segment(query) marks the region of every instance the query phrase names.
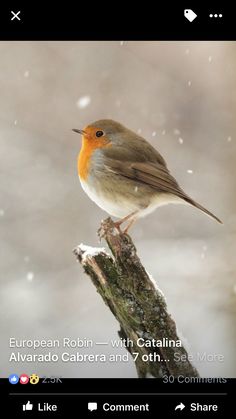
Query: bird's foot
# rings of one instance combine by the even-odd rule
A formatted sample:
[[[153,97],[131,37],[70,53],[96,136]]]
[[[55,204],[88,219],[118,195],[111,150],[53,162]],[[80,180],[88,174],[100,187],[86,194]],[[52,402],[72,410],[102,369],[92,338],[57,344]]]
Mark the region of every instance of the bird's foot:
[[[115,223],[119,230],[122,234],[127,234],[128,231],[137,219],[137,215],[138,211],[134,211],[125,217],[119,220]],[[122,224],[127,221],[129,221],[127,225],[123,231],[121,231],[120,226]]]
[[[127,234],[128,230],[132,226],[136,219],[135,214],[136,216],[136,212],[134,212],[119,220],[114,222],[110,217],[107,219],[102,221],[101,226],[98,230],[98,236],[100,241],[102,240],[101,239],[105,237],[108,231],[112,231],[114,235],[115,234]],[[121,229],[121,225],[128,220],[130,220],[124,230]]]

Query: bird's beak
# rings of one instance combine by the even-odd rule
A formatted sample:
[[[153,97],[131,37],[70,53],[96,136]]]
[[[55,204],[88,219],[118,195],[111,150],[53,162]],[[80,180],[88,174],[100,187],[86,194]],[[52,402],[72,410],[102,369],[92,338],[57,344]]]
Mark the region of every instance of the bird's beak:
[[[86,132],[83,130],[75,129],[73,129],[71,130],[82,135],[86,135]]]

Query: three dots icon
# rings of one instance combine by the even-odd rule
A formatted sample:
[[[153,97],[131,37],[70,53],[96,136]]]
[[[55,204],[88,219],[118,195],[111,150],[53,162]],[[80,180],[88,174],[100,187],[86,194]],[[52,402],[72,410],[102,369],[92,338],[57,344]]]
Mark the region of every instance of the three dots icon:
[[[223,16],[220,12],[220,14],[215,13],[215,14],[210,13],[212,14],[209,14],[209,17],[212,18],[219,18],[217,17],[222,18]]]

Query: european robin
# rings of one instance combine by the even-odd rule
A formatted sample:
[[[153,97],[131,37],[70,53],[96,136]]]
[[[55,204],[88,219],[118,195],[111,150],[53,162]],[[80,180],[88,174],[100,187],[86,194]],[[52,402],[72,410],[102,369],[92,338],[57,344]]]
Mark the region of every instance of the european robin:
[[[83,130],[77,129],[72,130],[82,135],[82,146],[78,158],[78,173],[82,187],[89,197],[101,208],[111,215],[120,218],[115,224],[119,228],[123,222],[128,221],[125,233],[136,220],[149,214],[162,205],[173,203],[189,204],[199,209],[222,224],[220,219],[186,194],[169,171],[165,161],[159,152],[143,138],[116,121],[110,120],[99,120],[86,126]]]

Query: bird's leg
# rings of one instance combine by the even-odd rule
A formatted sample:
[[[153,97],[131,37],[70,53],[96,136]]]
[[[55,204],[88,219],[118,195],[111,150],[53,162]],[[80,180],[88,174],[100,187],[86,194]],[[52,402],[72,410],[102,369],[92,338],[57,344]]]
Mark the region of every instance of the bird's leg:
[[[133,217],[128,224],[125,229],[123,233],[126,234],[131,227],[135,222],[137,219],[137,217]]]
[[[115,222],[114,223],[115,228],[117,228],[120,233],[125,234],[126,234],[128,230],[131,226],[135,222],[137,218],[136,215],[138,212],[139,211],[134,211],[121,219]],[[106,233],[107,227],[105,228],[103,224],[99,229],[98,231],[98,235],[100,242],[103,237],[104,237]],[[127,221],[130,220],[127,226],[123,232],[120,227],[125,221]]]
[[[126,221],[131,219],[130,223],[128,225],[124,231],[125,234],[134,222],[137,219],[134,216],[136,215],[138,211],[135,211],[131,213],[119,220],[114,223],[115,227],[121,232],[120,226]]]

